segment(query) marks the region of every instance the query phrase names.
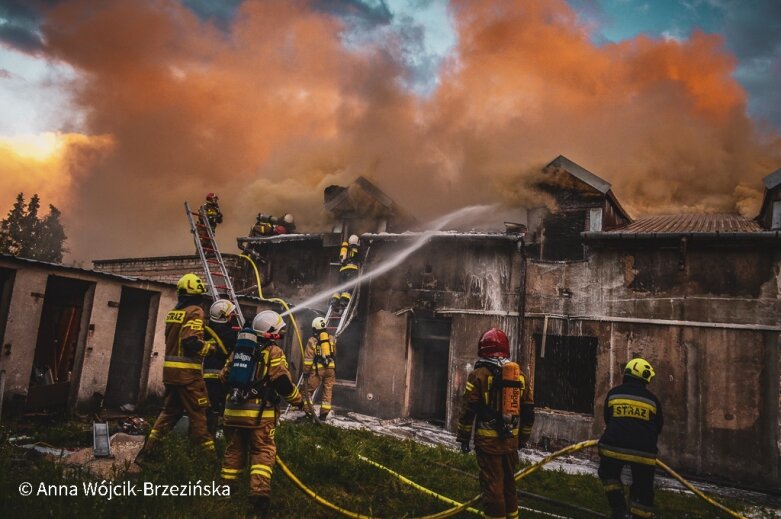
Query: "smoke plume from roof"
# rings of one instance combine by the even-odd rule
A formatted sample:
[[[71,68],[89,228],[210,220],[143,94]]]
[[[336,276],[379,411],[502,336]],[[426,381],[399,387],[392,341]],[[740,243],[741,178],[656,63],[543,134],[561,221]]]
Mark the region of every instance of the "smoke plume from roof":
[[[218,192],[226,220],[216,233],[225,251],[233,251],[233,236],[246,235],[256,213],[294,213],[299,230],[323,230],[322,189],[364,175],[422,220],[463,205],[500,201],[529,204],[541,199],[535,192],[520,188],[550,160],[562,153],[612,183],[614,192],[632,214],[678,211],[739,211],[750,216],[756,214],[762,176],[781,165],[780,136],[763,132],[746,115],[746,94],[731,75],[736,65],[719,36],[697,33],[684,42],[637,38],[617,44],[596,46],[565,1],[452,1],[459,44],[440,70],[440,84],[430,97],[421,97],[403,86],[408,71],[397,51],[420,32],[407,30],[360,49],[343,45],[343,19],[305,1],[273,0],[243,3],[228,29],[214,27],[174,0],[149,2],[72,0],[59,2],[47,12],[42,26],[46,56],[71,64],[81,74],[68,88],[84,114],[86,141],[93,140],[92,152],[49,173],[52,182],[61,187],[60,199],[47,200],[64,210],[72,254],[80,259],[185,253],[192,249],[181,202],[201,203],[206,192]],[[28,188],[11,169],[10,192]],[[0,147],[0,165],[8,158]]]

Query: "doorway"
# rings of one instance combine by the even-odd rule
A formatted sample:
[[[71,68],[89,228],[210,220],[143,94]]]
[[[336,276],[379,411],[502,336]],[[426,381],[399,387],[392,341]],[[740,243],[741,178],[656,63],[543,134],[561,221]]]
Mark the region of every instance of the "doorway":
[[[15,270],[3,268],[0,268],[0,343],[5,344],[4,335],[8,317],[15,274]]]
[[[149,291],[127,287],[122,287],[107,384],[105,402],[107,406],[117,407],[127,404],[137,404],[140,396],[142,373],[147,352],[151,347],[154,329],[150,329],[150,311],[152,299],[155,293]]]
[[[446,318],[420,318],[416,317],[411,319],[410,350],[410,384],[408,388],[410,395],[410,417],[426,420],[444,425],[447,413],[447,407],[451,320]]]
[[[56,276],[48,277],[38,334],[27,400],[27,408],[47,407],[66,404],[70,394],[78,354],[83,354],[83,343],[85,338],[83,318],[86,295],[92,284],[84,281]]]

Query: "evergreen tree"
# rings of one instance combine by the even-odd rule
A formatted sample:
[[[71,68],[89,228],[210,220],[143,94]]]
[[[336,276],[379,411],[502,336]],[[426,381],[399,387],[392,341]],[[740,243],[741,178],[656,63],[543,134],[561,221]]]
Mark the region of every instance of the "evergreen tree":
[[[0,221],[0,253],[10,254],[18,256],[50,262],[61,262],[65,250],[64,243],[67,238],[60,220],[61,213],[54,205],[49,205],[50,212],[45,218],[39,218],[40,199],[37,194],[33,195],[26,207],[23,193],[19,193],[13,207],[9,212],[6,218]]]

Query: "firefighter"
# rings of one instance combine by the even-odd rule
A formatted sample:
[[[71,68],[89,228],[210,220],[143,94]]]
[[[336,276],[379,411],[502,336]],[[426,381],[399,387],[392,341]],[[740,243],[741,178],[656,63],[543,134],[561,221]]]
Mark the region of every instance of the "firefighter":
[[[223,222],[223,216],[220,210],[218,202],[218,196],[214,193],[208,193],[206,196],[206,202],[204,206],[208,222],[212,229],[212,231],[216,231],[216,226]]]
[[[598,473],[612,511],[611,518],[653,518],[653,484],[657,453],[657,440],[663,425],[662,407],[657,397],[646,388],[656,374],[648,361],[636,357],[626,364],[622,383],[608,392],[604,404],[604,417],[606,428],[599,441],[598,447],[600,458]],[[624,465],[629,465],[632,473],[632,482],[629,493],[629,515],[620,476]]]
[[[269,236],[274,235],[273,231],[274,227],[271,221],[273,217],[264,214],[258,213],[256,220],[256,224],[251,228],[249,237]]]
[[[204,342],[204,312],[201,306],[206,289],[200,278],[195,273],[188,273],[181,277],[177,284],[178,304],[166,315],[165,338],[166,349],[163,371],[163,380],[165,387],[164,407],[157,419],[136,461],[142,464],[154,451],[159,439],[168,433],[185,412],[188,416],[190,421],[190,435],[193,442],[200,446],[216,459],[214,439],[208,431],[206,414],[209,404],[209,400],[202,373],[202,359],[206,349]]]
[[[339,276],[341,284],[347,283],[356,277],[358,273],[360,263],[359,254],[359,236],[352,234],[348,240],[342,242],[339,255],[340,265]],[[352,288],[343,289],[340,295],[340,303],[343,308],[347,306],[351,298]]]
[[[326,329],[326,320],[322,317],[316,317],[312,323],[313,335],[309,339],[306,347],[304,359],[304,372],[310,399],[321,382],[323,386],[319,420],[325,421],[331,409],[332,390],[335,382],[335,352],[336,340],[334,336],[329,334]]]
[[[269,236],[285,234],[289,234],[295,232],[295,224],[294,217],[291,213],[287,213],[281,218],[276,217],[259,213],[256,219],[256,223],[250,231],[250,237]]]
[[[232,487],[240,477],[249,455],[250,488],[249,493],[255,513],[262,516],[268,511],[271,486],[270,486],[276,451],[274,436],[280,412],[280,396],[293,406],[303,409],[304,403],[301,395],[292,380],[283,351],[276,343],[284,334],[285,324],[280,315],[274,311],[266,310],[256,315],[250,328],[245,328],[240,332],[236,347],[230,356],[220,376],[220,380],[227,383],[230,392],[226,401],[224,415],[224,426],[226,446],[221,473],[222,478]]]
[[[238,326],[236,307],[232,302],[226,299],[219,299],[211,305],[209,312],[209,324],[205,327],[208,349],[203,361],[203,376],[208,394],[210,405],[207,416],[208,430],[215,437],[219,419],[223,413],[226,394],[223,383],[218,379],[230,353],[233,349],[237,340]]]
[[[457,440],[461,445],[461,453],[468,453],[474,424],[474,444],[480,471],[479,477],[484,505],[484,513],[486,518],[518,518],[518,500],[514,475],[518,467],[519,457],[518,451],[525,447],[530,437],[534,418],[534,405],[530,392],[526,387],[526,379],[518,365],[509,359],[509,341],[504,332],[496,327],[482,333],[478,343],[478,360],[473,371],[468,375],[458,427]]]

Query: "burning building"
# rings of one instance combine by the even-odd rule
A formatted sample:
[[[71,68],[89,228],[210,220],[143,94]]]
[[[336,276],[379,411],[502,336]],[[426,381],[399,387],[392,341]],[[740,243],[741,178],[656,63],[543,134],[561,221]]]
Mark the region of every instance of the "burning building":
[[[608,389],[619,381],[626,361],[641,354],[657,368],[653,388],[664,404],[666,425],[660,440],[661,457],[688,473],[755,487],[776,488],[781,484],[781,361],[779,354],[781,295],[781,170],[765,178],[765,198],[758,218],[751,220],[734,215],[694,214],[633,219],[619,202],[609,183],[561,155],[545,167],[538,189],[555,201],[555,208],[516,208],[517,222],[487,231],[421,231],[413,217],[367,179],[326,189],[324,204],[333,220],[325,233],[238,238],[239,248],[257,259],[264,296],[280,297],[295,305],[295,315],[305,334],[313,317],[326,312],[330,288],[338,286],[336,262],[341,241],[349,234],[360,234],[362,273],[382,272],[360,282],[354,289],[352,308],[338,340],[337,383],[333,397],[336,406],[384,418],[415,417],[455,428],[460,397],[476,353],[476,341],[482,331],[495,325],[508,331],[514,354],[528,373],[538,409],[532,442],[551,447],[597,437],[603,428],[602,402]],[[183,273],[200,270],[195,256],[95,261],[96,271],[57,274],[105,280],[114,291],[82,312],[84,336],[103,330],[94,314],[112,301],[125,301],[125,289],[160,292],[150,298],[146,339],[132,347],[139,353],[142,385],[149,392],[160,389],[160,362],[153,357],[162,338],[159,308],[174,304],[170,282]],[[110,367],[85,386],[85,376],[97,363],[84,346],[73,357],[82,364],[79,396],[113,385]],[[225,257],[240,293],[254,294],[257,288],[253,269],[236,255]],[[7,313],[32,289],[13,287],[13,297],[0,299],[0,316],[7,325],[4,344],[22,331]],[[52,268],[3,257],[2,271]],[[291,333],[285,348],[294,372],[302,363]],[[19,381],[5,390],[23,391],[31,364],[18,364]],[[35,340],[23,347],[13,338],[13,359],[35,352]],[[272,304],[247,298],[245,315]],[[104,345],[100,362],[113,367],[116,354]],[[10,293],[12,281],[3,281],[2,294]],[[112,330],[102,343],[117,342]],[[117,317],[103,319],[109,331]],[[40,315],[32,313],[28,329]]]

